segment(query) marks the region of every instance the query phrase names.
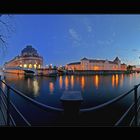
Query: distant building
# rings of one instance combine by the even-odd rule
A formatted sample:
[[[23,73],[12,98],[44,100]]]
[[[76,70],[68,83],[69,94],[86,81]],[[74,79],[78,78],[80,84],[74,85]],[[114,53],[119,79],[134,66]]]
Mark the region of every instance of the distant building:
[[[139,71],[140,73],[140,65],[134,65],[133,67],[132,65],[132,70]]]
[[[78,62],[70,63],[66,65],[66,69],[71,70],[123,70],[123,71],[127,70],[127,65],[125,64],[121,64],[121,61],[117,56],[113,61],[103,60],[90,59],[84,58],[79,61],[81,62]]]
[[[20,67],[27,68],[35,68],[33,69],[41,68],[43,65],[43,57],[39,56],[39,55],[36,49],[35,49],[31,46],[26,46],[26,48],[25,48],[21,51],[21,55],[17,56],[13,59],[5,63],[4,66],[6,68]]]

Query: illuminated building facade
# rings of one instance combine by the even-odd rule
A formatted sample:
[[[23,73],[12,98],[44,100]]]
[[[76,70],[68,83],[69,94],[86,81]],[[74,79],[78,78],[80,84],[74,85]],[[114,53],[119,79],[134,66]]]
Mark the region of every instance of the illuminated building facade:
[[[78,62],[70,63],[66,65],[66,69],[69,70],[123,70],[123,71],[127,70],[127,65],[125,64],[121,64],[121,61],[117,56],[113,61],[103,60],[90,59],[84,58],[80,60],[82,61]]]
[[[17,56],[13,59],[8,62],[7,61],[4,65],[5,68],[13,68],[17,67],[26,68],[30,68],[37,69],[42,67],[43,65],[43,57],[39,56],[39,55],[36,49],[35,49],[31,46],[26,46],[26,48],[25,48],[21,51],[21,55]]]

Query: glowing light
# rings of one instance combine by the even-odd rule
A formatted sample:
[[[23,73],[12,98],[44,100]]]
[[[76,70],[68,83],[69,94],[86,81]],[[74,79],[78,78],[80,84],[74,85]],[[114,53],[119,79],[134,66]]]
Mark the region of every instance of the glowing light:
[[[118,86],[119,77],[117,73],[116,75],[116,81],[115,79],[116,83],[116,86]]]
[[[123,85],[124,78],[124,74],[122,74],[121,76],[120,83],[121,88]]]
[[[34,66],[35,70],[37,66],[35,63]]]
[[[24,64],[24,68],[27,68],[27,64]]]
[[[112,75],[112,87],[114,87],[115,83],[115,77],[116,76]]]
[[[83,76],[82,75],[81,84],[82,89],[84,89],[85,85],[85,77]]]
[[[38,64],[38,68],[41,68],[40,64],[39,66]]]
[[[68,90],[68,86],[69,82],[68,80],[68,76],[66,76],[65,79],[65,89]]]
[[[33,81],[33,85],[34,95],[35,97],[39,95],[39,88],[38,81],[36,80]]]
[[[32,64],[29,64],[29,68],[32,68]]]
[[[73,90],[74,84],[74,76],[72,74],[71,79],[71,86]]]
[[[50,93],[53,93],[54,89],[54,85],[53,82],[50,82],[49,85]]]
[[[59,85],[62,90],[63,81],[62,76],[60,76],[59,81]]]
[[[99,76],[97,74],[95,77],[95,85],[98,90],[99,82]]]
[[[21,63],[19,66],[22,67]]]
[[[98,66],[94,66],[93,69],[94,70],[99,70],[99,67]]]

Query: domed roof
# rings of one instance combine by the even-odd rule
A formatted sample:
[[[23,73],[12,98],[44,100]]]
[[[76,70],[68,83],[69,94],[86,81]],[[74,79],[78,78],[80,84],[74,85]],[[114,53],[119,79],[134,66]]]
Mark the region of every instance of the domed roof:
[[[25,47],[21,52],[21,56],[39,56],[36,49],[35,49],[30,45],[28,45],[27,47],[26,45],[26,49]]]

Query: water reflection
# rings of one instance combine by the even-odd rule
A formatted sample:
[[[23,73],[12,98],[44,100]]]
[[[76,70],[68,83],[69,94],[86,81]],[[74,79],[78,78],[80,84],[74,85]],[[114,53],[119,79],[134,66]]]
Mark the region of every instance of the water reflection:
[[[116,75],[112,75],[112,87],[115,88],[113,87],[118,87],[119,85],[119,79],[120,81],[119,76],[117,73]]]
[[[133,84],[132,83],[133,74],[130,74],[129,77],[129,85]]]
[[[39,88],[38,81],[35,79],[33,82],[33,87],[34,95],[35,97],[39,95]]]
[[[117,87],[118,87],[119,77],[117,73],[115,78],[116,86]]]
[[[66,76],[65,79],[65,90],[68,90],[68,86],[69,82],[68,76]]]
[[[49,84],[49,89],[51,94],[53,94],[54,88],[54,84],[55,83],[51,82]]]
[[[95,77],[95,85],[96,89],[98,89],[99,83],[99,76],[97,74]]]
[[[86,77],[82,76],[81,81],[81,85],[82,91],[84,89],[85,85],[85,78]]]
[[[56,106],[60,104],[60,97],[61,97],[64,90],[68,90],[72,91],[76,90],[77,91],[81,91],[83,96],[84,102],[82,106],[83,106],[86,104],[90,106],[97,105],[97,104],[107,100],[115,97],[125,92],[130,90],[134,85],[139,83],[140,79],[140,73],[138,74],[121,74],[105,75],[107,76],[101,75],[90,75],[86,76],[72,75],[60,76],[55,78],[51,77],[27,77],[21,76],[9,75],[9,77],[6,73],[6,77],[5,81],[9,84],[25,94],[30,97],[36,99],[40,101],[42,101],[48,105]],[[3,90],[6,86],[2,84],[2,85]],[[54,95],[54,92],[58,93]],[[53,94],[53,96],[50,96],[50,94]]]
[[[74,76],[72,74],[71,79],[71,87],[73,90],[74,84]]]
[[[60,76],[59,79],[59,85],[60,89],[62,89],[63,81],[62,76]]]
[[[124,78],[124,74],[121,74],[120,83],[121,88],[123,86]]]
[[[31,82],[30,78],[27,78],[27,85],[29,89],[31,86],[30,80]]]
[[[112,75],[112,86],[114,89],[115,81],[115,77],[116,76]]]

